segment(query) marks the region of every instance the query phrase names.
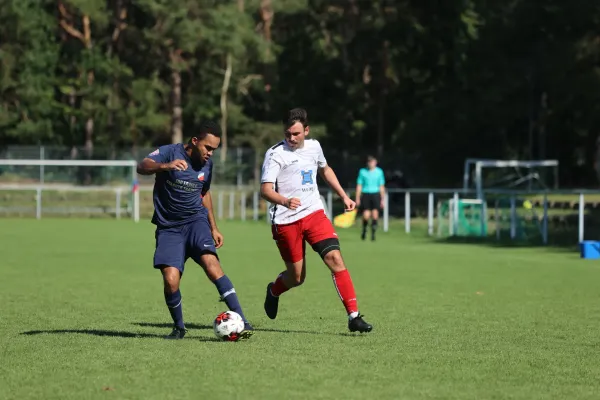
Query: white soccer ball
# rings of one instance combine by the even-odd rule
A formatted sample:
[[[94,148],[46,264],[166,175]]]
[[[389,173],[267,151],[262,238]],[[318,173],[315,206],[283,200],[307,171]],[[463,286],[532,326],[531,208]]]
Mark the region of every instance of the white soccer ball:
[[[245,325],[243,319],[238,313],[229,310],[219,314],[215,319],[213,323],[214,332],[217,338],[227,341],[236,341],[239,339],[239,335],[244,329]]]

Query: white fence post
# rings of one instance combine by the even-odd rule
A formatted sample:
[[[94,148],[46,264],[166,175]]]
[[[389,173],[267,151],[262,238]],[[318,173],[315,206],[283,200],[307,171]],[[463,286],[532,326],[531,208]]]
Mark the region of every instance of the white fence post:
[[[544,194],[543,203],[543,233],[542,231],[543,244],[547,244],[548,242],[548,201],[547,194]]]
[[[435,193],[431,192],[428,195],[428,235],[433,235],[434,229],[434,194]]]
[[[217,212],[218,216],[218,219],[222,219],[223,217],[223,196],[224,198],[223,193],[221,190],[218,194],[218,208]]]
[[[38,187],[36,193],[36,217],[38,220],[41,219],[42,213],[42,188],[40,187]]]
[[[584,223],[585,209],[584,194],[580,192],[579,201],[579,242],[581,243],[584,239]]]
[[[258,221],[259,217],[259,195],[257,191],[253,192],[253,220]]]
[[[234,210],[235,203],[234,205],[235,199],[235,192],[230,192],[229,201],[229,219],[233,219],[235,214],[235,208]]]
[[[246,194],[247,193],[243,192],[241,194],[241,200],[240,205],[241,209],[240,212],[241,212],[240,216],[242,221],[246,221]]]
[[[121,188],[117,188],[116,190],[115,188],[115,217],[116,219],[120,219],[121,215],[121,194],[122,189]]]
[[[243,177],[242,176],[242,159],[243,151],[242,147],[237,147],[236,152],[237,158],[236,156],[237,171],[236,184],[238,189],[241,188],[242,184]]]
[[[389,195],[387,191],[386,191],[384,195],[384,199],[383,220],[383,230],[384,232],[388,232],[389,228]]]
[[[133,200],[133,206],[134,210],[133,217],[135,222],[139,222],[140,218],[140,191],[141,190],[137,189],[134,191]]]
[[[406,233],[410,233],[411,225],[411,196],[409,191],[408,190],[405,194],[405,231]]]
[[[452,225],[452,235],[456,235],[458,232],[459,207],[459,196],[457,192],[455,192],[453,198],[453,203],[454,205],[452,210],[452,222],[451,227]]]

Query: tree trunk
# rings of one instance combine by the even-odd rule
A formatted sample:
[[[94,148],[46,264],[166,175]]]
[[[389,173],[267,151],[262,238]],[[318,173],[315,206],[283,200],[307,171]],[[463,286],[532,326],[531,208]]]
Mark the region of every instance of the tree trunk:
[[[232,55],[229,51],[226,56],[226,63],[224,77],[223,79],[220,97],[220,105],[221,117],[220,124],[222,137],[221,140],[220,161],[224,163],[227,159],[228,151],[228,134],[227,130],[228,114],[228,92],[231,80],[232,70]],[[244,0],[237,0],[238,11],[242,13],[244,10]]]
[[[116,77],[113,77],[113,82],[112,89],[108,94],[106,102],[107,114],[107,127],[109,134],[112,138],[111,142],[113,149],[113,153],[115,150],[115,144],[120,135],[117,129],[119,125],[115,125],[115,109],[116,107],[115,100],[118,99],[119,83]],[[123,0],[116,0],[115,9],[114,11],[116,19],[114,28],[107,49],[107,58],[111,58],[119,40],[121,32],[126,28],[127,9],[123,5]]]
[[[89,115],[85,125],[85,146],[86,154],[88,158],[92,158],[93,154],[94,142],[94,123],[93,116]],[[87,50],[90,51],[93,46],[91,36],[90,19],[88,15],[83,15],[83,27],[84,43]],[[88,71],[87,82],[88,86],[93,86],[95,77],[93,71]],[[87,176],[85,180],[91,180],[91,177]]]
[[[263,34],[266,41],[271,42],[272,38],[271,29],[273,22],[274,13],[271,0],[261,0],[260,7],[260,16],[262,21],[263,27]],[[270,55],[270,50],[268,47],[267,51]]]
[[[262,35],[267,43],[272,43],[272,28],[274,17],[274,11],[272,5],[272,0],[261,0],[259,12],[262,26]],[[265,85],[265,89],[268,93],[271,89],[271,85],[275,81],[274,77],[276,72],[274,63],[265,63],[263,70],[263,73]],[[267,46],[265,56],[268,61],[272,56],[271,47]],[[270,111],[268,102],[266,105],[266,112]]]
[[[69,119],[69,123],[72,135],[76,127],[76,123],[77,121],[75,115],[73,111],[75,109],[76,105],[76,99],[77,101],[75,90],[74,88],[69,95],[69,104],[71,108],[71,115]]]
[[[380,81],[379,97],[377,103],[377,111],[378,115],[377,120],[377,157],[380,158],[383,156],[385,143],[385,128],[384,124],[385,118],[385,106],[388,90],[388,69],[390,68],[389,47],[389,41],[383,41],[382,52],[382,67]]]
[[[220,99],[221,119],[221,126],[222,134],[221,147],[220,158],[221,162],[225,162],[227,158],[228,145],[227,126],[227,121],[228,115],[227,104],[228,96],[227,96],[231,78],[232,72],[232,56],[229,52],[226,57],[226,67],[222,86]]]
[[[384,110],[385,106],[385,94],[382,90],[380,93],[377,113],[378,111],[377,126],[377,158],[382,159],[384,152],[384,147],[385,129],[384,124],[385,118],[385,114]]]
[[[89,16],[84,14],[82,17],[82,31],[79,30],[72,24],[73,18],[63,3],[59,1],[58,6],[60,17],[59,24],[69,35],[80,40],[88,51],[92,50],[93,44],[91,34],[90,20]],[[93,116],[89,115],[86,121],[85,128],[85,138],[84,147],[87,158],[91,158],[93,154],[94,126]],[[92,86],[94,82],[94,74],[93,70],[87,71],[87,85]],[[87,174],[85,181],[91,180],[91,177]]]
[[[87,159],[92,159],[94,146],[93,140],[94,126],[94,122],[93,118],[88,118],[85,125],[85,143],[84,147]]]
[[[171,124],[171,143],[183,143],[183,131],[181,99],[181,72],[174,67],[172,67],[171,76],[171,82],[172,86],[171,91],[172,111]]]

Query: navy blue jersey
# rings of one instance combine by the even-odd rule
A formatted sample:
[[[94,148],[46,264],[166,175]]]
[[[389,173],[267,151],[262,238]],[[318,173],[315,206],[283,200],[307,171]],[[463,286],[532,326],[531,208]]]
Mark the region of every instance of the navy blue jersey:
[[[179,159],[186,161],[188,168],[184,171],[166,171],[156,173],[153,195],[154,214],[151,222],[159,227],[170,227],[179,226],[203,218],[207,217],[207,211],[202,204],[202,196],[209,190],[212,176],[212,160],[208,160],[204,165],[193,167],[191,159],[186,152],[183,143],[163,146],[151,153],[147,157],[159,163],[167,163]]]

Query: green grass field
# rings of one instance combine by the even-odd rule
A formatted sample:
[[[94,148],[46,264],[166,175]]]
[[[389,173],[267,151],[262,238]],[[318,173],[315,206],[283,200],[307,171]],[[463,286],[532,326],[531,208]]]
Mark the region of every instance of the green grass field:
[[[401,399],[598,399],[600,391],[600,289],[600,264],[564,250],[521,248],[495,248],[483,245],[435,243],[419,235],[381,234],[377,243],[359,241],[357,230],[341,231],[342,247],[356,286],[361,310],[375,327],[371,335],[347,334],[345,312],[326,269],[314,254],[310,254],[306,284],[283,295],[278,320],[270,321],[262,310],[265,285],[283,269],[266,223],[220,222],[226,244],[220,253],[224,268],[233,281],[248,316],[258,330],[249,342],[229,343],[215,341],[211,321],[224,308],[214,287],[192,261],[188,262],[182,285],[184,312],[190,333],[184,341],[165,341],[160,337],[169,332],[170,318],[163,299],[160,274],[151,267],[155,232],[149,222],[102,220],[0,219],[0,399],[11,399]]]

